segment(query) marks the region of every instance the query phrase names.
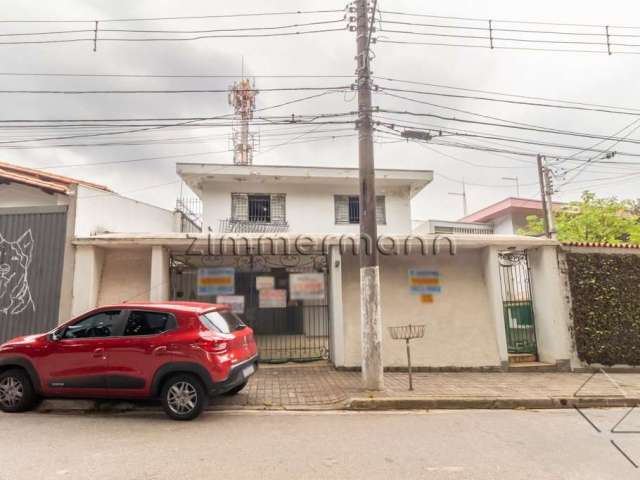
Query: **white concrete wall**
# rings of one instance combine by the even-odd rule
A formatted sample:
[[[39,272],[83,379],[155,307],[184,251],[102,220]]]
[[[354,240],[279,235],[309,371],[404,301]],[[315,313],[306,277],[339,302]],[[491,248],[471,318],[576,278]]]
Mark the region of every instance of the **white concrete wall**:
[[[19,184],[14,183],[10,184],[0,184],[0,207],[4,208],[15,207],[34,207],[41,206],[64,205],[68,205],[68,196],[61,194],[49,194],[37,188]]]
[[[73,294],[71,312],[71,317],[77,316],[97,306],[102,286],[101,284],[105,253],[102,248],[91,246],[77,246],[75,254],[75,274],[73,280]],[[70,318],[59,318],[60,323],[66,322]]]
[[[177,230],[173,212],[125,197],[97,189],[79,186],[77,204],[75,234],[78,237],[90,236],[97,233],[169,233]]]
[[[577,358],[573,352],[574,348],[569,329],[571,324],[569,305],[567,301],[568,292],[566,284],[560,274],[557,247],[550,246],[529,250],[529,260],[536,333],[539,360],[546,363],[569,362],[574,366]]]
[[[515,234],[513,219],[511,214],[507,214],[496,219],[492,222],[494,226],[494,234],[509,235]]]
[[[501,357],[496,336],[496,315],[491,303],[496,301],[489,293],[485,278],[482,250],[459,251],[454,257],[444,253],[437,256],[381,256],[381,288],[383,327],[383,355],[385,367],[406,367],[406,352],[404,341],[392,340],[388,332],[389,325],[426,324],[425,339],[412,341],[412,362],[415,366],[434,367],[501,367]],[[343,313],[345,354],[343,367],[356,367],[360,365],[360,306],[358,257],[345,253],[342,257]],[[411,268],[438,270],[441,276],[442,294],[434,294],[435,300],[432,304],[421,303],[420,296],[409,293],[408,272]]]
[[[113,249],[105,250],[104,261],[97,304],[101,305],[117,303],[128,301],[149,301],[151,289],[151,248],[140,248],[138,249]]]
[[[336,225],[334,195],[358,195],[357,188],[341,187],[341,188],[325,185],[276,184],[210,183],[204,186],[201,196],[203,203],[203,214],[205,227],[210,226],[214,231],[218,230],[219,220],[231,218],[231,193],[286,193],[286,219],[290,226],[290,233],[317,233],[355,234],[359,232],[359,225]],[[379,225],[379,234],[394,234],[411,233],[411,214],[409,193],[408,188],[378,188],[376,194],[386,196],[386,225]]]

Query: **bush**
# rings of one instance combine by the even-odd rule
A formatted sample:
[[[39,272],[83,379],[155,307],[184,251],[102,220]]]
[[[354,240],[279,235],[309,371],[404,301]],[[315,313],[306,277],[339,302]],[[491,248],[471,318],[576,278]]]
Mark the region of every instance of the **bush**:
[[[598,254],[585,254],[567,253],[567,259],[574,325],[574,334],[579,358],[588,363],[599,363],[605,365],[623,364],[632,365],[640,365],[640,293],[638,289],[640,282],[640,255]]]

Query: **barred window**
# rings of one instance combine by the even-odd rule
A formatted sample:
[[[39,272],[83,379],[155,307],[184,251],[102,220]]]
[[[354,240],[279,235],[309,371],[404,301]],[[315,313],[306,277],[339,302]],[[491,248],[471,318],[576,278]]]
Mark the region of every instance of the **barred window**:
[[[254,223],[286,223],[285,201],[286,197],[285,194],[258,194],[232,193],[231,204],[231,216],[233,221],[242,221]]]
[[[355,195],[334,195],[335,211],[335,224],[358,224],[360,220],[359,203],[359,196]],[[385,196],[376,196],[376,218],[377,224],[383,225],[386,224],[386,219]]]

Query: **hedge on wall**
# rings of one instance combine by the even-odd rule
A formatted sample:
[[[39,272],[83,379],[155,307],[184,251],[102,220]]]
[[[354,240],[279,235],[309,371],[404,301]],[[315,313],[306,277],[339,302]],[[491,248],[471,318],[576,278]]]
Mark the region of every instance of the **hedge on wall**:
[[[574,333],[578,355],[580,359],[589,363],[599,363],[605,365],[623,364],[640,366],[640,255],[600,254],[585,254],[567,253],[567,259],[574,325]]]

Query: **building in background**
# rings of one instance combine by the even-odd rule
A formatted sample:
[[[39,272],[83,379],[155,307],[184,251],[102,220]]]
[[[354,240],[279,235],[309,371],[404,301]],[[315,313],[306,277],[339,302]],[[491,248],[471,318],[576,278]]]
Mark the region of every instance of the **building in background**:
[[[119,195],[106,186],[0,162],[0,320],[0,341],[16,336],[47,330],[71,318],[72,297],[85,295],[87,291],[85,272],[75,270],[76,256],[73,239],[111,232],[170,232],[176,230],[177,221],[173,212]]]
[[[541,200],[509,197],[466,216],[457,221],[431,220],[416,222],[414,229],[415,233],[428,234],[453,234],[457,233],[472,234],[484,234],[513,235],[527,226],[527,217],[533,215],[543,218],[543,209]],[[563,203],[553,202],[554,210],[562,208]]]

